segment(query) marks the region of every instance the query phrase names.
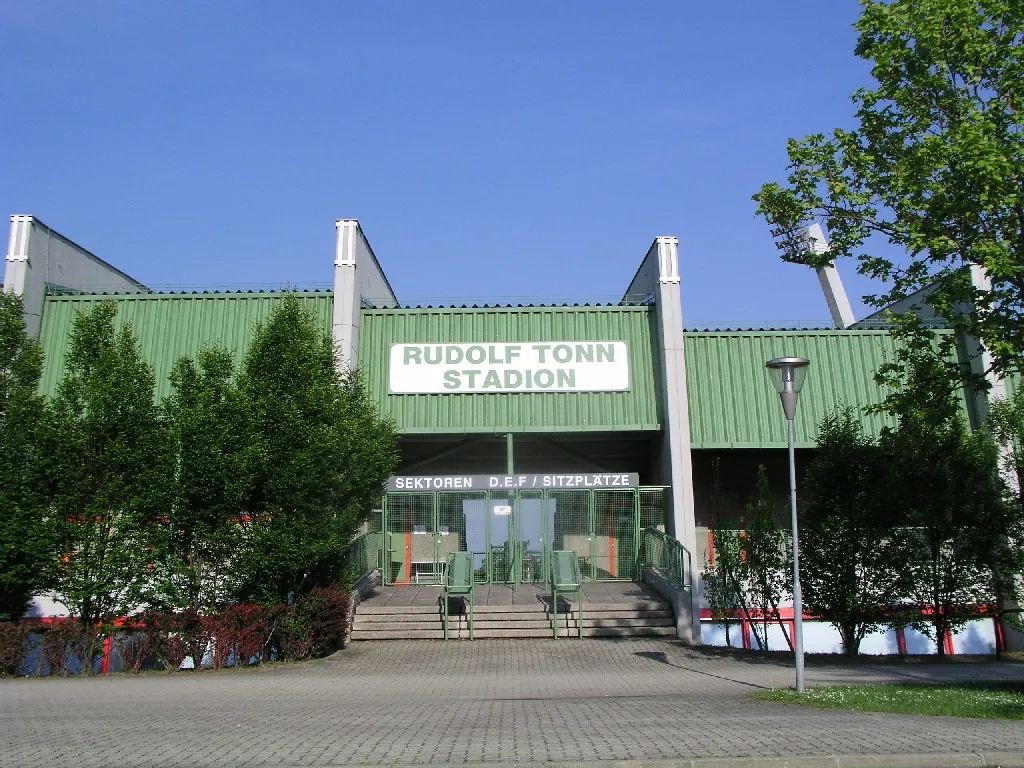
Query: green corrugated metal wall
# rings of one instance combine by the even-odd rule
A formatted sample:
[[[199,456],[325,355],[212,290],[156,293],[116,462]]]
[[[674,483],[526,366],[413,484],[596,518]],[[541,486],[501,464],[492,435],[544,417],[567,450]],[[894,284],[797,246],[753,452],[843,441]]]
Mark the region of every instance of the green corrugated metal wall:
[[[1006,392],[1007,398],[1012,398],[1016,393],[1020,387],[1021,374],[1017,373],[1012,373],[1006,377]]]
[[[778,397],[770,383],[764,367],[766,360],[781,356],[800,356],[811,361],[796,418],[797,445],[812,447],[820,420],[826,412],[840,405],[859,407],[879,402],[884,395],[873,379],[874,371],[897,349],[892,339],[886,332],[848,331],[732,331],[728,332],[689,332],[685,334],[685,343],[692,444],[694,448],[766,448],[785,447],[787,442],[785,423]],[[863,422],[868,433],[876,436],[888,420],[880,415],[863,415]]]
[[[384,413],[391,415],[402,433],[558,432],[660,430],[655,333],[652,326],[653,311],[646,307],[553,307],[473,309],[364,310],[361,315],[360,338],[360,368],[364,371],[370,391]],[[388,356],[391,345],[399,343],[516,342],[563,340],[624,340],[629,346],[631,390],[627,392],[388,395]]]
[[[360,364],[373,397],[404,433],[557,432],[649,430],[661,429],[661,402],[653,307],[533,307],[523,308],[363,310],[360,333]],[[722,331],[685,334],[692,445],[696,448],[784,448],[785,429],[778,400],[767,379],[763,362],[779,355],[799,355],[812,361],[797,417],[798,444],[810,447],[823,413],[842,403],[858,407],[878,402],[883,395],[872,379],[876,369],[896,348],[888,333],[869,331]],[[394,343],[550,341],[562,339],[626,341],[630,352],[631,391],[608,393],[542,393],[427,395],[389,395],[387,391],[388,352]],[[64,371],[64,359],[74,315],[98,301],[117,301],[120,320],[131,322],[157,378],[158,398],[169,393],[168,373],[177,358],[213,344],[225,345],[239,359],[249,344],[255,324],[264,318],[281,294],[162,294],[131,296],[49,296],[44,303],[41,337],[46,360],[41,390],[52,395]],[[333,297],[329,292],[300,294],[325,331],[330,333]],[[867,432],[877,435],[886,420],[879,415],[864,415]]]
[[[80,311],[87,310],[100,301],[117,301],[119,322],[130,321],[143,351],[156,376],[158,399],[170,392],[168,375],[175,361],[182,356],[193,356],[204,346],[225,345],[239,361],[248,347],[255,324],[264,319],[282,293],[225,293],[220,294],[147,294],[135,296],[47,296],[44,302],[40,338],[46,358],[41,389],[47,396],[54,392],[64,372],[64,362],[74,316]],[[299,293],[299,295],[327,333],[331,331],[333,299],[332,293]]]

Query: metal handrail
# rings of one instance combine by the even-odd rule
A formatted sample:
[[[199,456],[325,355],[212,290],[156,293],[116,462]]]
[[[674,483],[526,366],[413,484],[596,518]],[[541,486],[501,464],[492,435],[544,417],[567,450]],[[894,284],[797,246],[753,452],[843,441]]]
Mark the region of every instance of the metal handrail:
[[[643,563],[645,567],[656,571],[681,589],[690,590],[692,571],[692,554],[678,540],[655,528],[648,527],[643,530]]]

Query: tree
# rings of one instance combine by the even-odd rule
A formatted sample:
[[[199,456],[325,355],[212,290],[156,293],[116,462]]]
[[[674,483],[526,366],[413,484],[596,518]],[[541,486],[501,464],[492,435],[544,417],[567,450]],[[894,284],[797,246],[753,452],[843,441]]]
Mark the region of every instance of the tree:
[[[760,215],[785,232],[794,230],[810,219],[822,219],[830,231],[831,247],[826,253],[806,253],[797,259],[821,267],[840,257],[855,257],[860,272],[891,284],[886,294],[868,298],[877,306],[886,306],[930,286],[921,298],[962,335],[977,337],[992,354],[995,370],[1017,370],[1024,345],[1024,131],[1021,124],[1024,113],[1024,5],[1006,0],[862,0],[863,13],[856,26],[860,36],[854,53],[871,62],[876,87],[858,90],[853,96],[858,127],[789,141],[789,185],[765,184],[754,197]],[[897,260],[875,250],[879,241],[886,241],[903,255]],[[991,289],[971,276],[971,268],[983,268],[991,282]]]
[[[71,333],[65,375],[46,410],[47,475],[49,496],[63,558],[55,584],[58,597],[81,624],[85,636],[85,669],[90,671],[106,626],[114,619],[127,615],[144,603],[152,582],[151,568],[160,551],[165,527],[160,518],[166,510],[167,462],[164,434],[154,400],[154,376],[142,355],[129,323],[115,329],[116,302],[98,302],[92,310],[76,316]]]
[[[791,571],[788,567],[786,537],[776,522],[776,502],[772,495],[765,467],[760,465],[757,472],[756,489],[745,509],[745,533],[742,538],[743,566],[744,580],[750,604],[760,612],[762,625],[759,635],[755,623],[751,621],[751,629],[756,633],[761,649],[768,650],[768,626],[773,621],[777,621],[792,651],[792,643],[780,616],[779,605],[785,593],[791,589]]]
[[[883,405],[897,420],[896,428],[884,428],[880,440],[889,476],[886,481],[893,515],[900,521],[892,536],[903,570],[899,587],[910,603],[903,622],[933,636],[939,655],[945,654],[944,637],[977,616],[982,607],[996,605],[999,588],[1013,574],[1007,574],[1006,545],[1016,526],[1013,506],[1005,503],[1005,489],[1000,478],[998,449],[990,434],[982,429],[971,433],[964,421],[946,363],[932,349],[907,347],[898,354],[904,377],[904,385],[890,393]]]
[[[339,372],[333,342],[295,295],[286,295],[265,322],[258,327],[242,366],[238,389],[250,421],[254,481],[245,506],[251,540],[241,564],[245,581],[239,595],[267,602],[289,601],[317,587],[337,584],[342,577],[344,549],[357,529],[379,502],[384,482],[398,464],[394,426],[379,417],[356,372]]]
[[[841,634],[846,655],[855,656],[864,637],[889,622],[890,607],[900,598],[896,587],[898,568],[891,542],[891,517],[887,508],[883,458],[875,442],[863,433],[860,420],[850,407],[828,413],[820,422],[816,453],[803,482],[804,496],[800,509],[801,581],[807,611],[832,624]]]
[[[42,371],[43,356],[38,344],[26,332],[22,316],[22,300],[12,293],[2,292],[0,296],[0,620],[16,620],[22,616],[32,595],[50,584],[54,571],[53,534],[40,485],[40,464],[38,446],[38,428],[44,402],[36,391]]]
[[[720,459],[716,456],[712,461],[712,480],[709,490],[709,508],[711,520],[711,550],[706,557],[702,580],[705,595],[713,619],[724,626],[726,645],[731,646],[730,630],[737,613],[741,611],[747,621],[751,619],[744,592],[742,542],[740,533],[735,524],[727,525],[724,518],[726,510],[734,508],[736,504],[734,496],[721,482]]]
[[[246,415],[232,378],[234,366],[230,352],[219,347],[201,350],[195,359],[179,358],[171,373],[172,394],[163,402],[163,417],[167,426],[173,473],[168,512],[168,534],[158,573],[162,598],[176,609],[203,613],[222,607],[238,587],[235,565],[240,559],[239,553],[245,544],[240,516],[253,481]]]
[[[731,646],[730,628],[738,612],[742,611],[746,619],[750,619],[749,611],[746,605],[743,582],[742,544],[739,531],[721,527],[721,521],[717,518],[713,521],[712,534],[713,558],[707,558],[702,576],[705,594],[713,620],[724,625],[726,646]]]
[[[1024,503],[1024,388],[1018,388],[1011,398],[996,400],[990,404],[987,424],[999,444],[1007,449],[1003,468],[1005,476],[1012,478],[1015,494],[1015,503],[1020,504]]]
[[[1008,500],[1012,513],[1011,531],[1000,554],[1000,566],[997,570],[995,591],[1002,606],[1011,608],[1004,616],[1017,631],[1024,631],[1024,616],[1017,610],[1024,601],[1024,586],[1021,581],[1024,570],[1024,448],[1024,389],[1018,389],[1011,398],[998,400],[991,405],[986,425],[992,432],[998,444],[1004,448],[1002,469],[1004,478],[1008,478]]]

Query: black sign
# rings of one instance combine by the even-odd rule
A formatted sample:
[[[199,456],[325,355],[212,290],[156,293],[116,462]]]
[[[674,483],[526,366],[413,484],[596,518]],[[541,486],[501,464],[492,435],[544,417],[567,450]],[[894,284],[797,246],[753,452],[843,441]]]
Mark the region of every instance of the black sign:
[[[639,475],[635,473],[594,473],[560,474],[471,475],[390,476],[387,483],[387,491],[451,491],[524,490],[601,489],[634,488],[639,486]]]

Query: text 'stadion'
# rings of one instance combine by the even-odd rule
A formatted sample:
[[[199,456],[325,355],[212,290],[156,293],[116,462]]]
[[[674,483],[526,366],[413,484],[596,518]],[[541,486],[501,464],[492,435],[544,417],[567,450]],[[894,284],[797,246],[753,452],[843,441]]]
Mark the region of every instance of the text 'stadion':
[[[627,344],[616,341],[548,341],[488,344],[395,344],[390,349],[389,391],[396,394],[486,393],[555,391],[563,392],[626,391],[630,386]]]

